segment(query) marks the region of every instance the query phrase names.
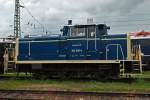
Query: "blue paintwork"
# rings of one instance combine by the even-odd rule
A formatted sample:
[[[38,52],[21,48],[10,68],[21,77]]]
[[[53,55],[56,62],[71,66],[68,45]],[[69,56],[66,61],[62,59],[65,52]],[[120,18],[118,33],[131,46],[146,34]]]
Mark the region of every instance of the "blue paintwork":
[[[18,60],[22,61],[25,60],[31,60],[29,61],[36,60],[115,60],[119,59],[118,60],[126,59],[127,57],[127,42],[126,35],[107,35],[107,27],[102,28],[104,29],[99,29],[100,26],[98,25],[92,25],[95,26],[96,32],[96,39],[95,37],[91,37],[87,39],[87,35],[83,36],[81,36],[71,37],[70,34],[69,27],[73,27],[71,26],[65,26],[63,30],[63,34],[62,36],[48,37],[38,37],[24,38],[19,40],[19,53]],[[119,44],[120,46],[118,50],[118,58],[117,55],[117,50],[115,45],[113,46],[112,44]],[[108,45],[112,45],[108,47],[109,51],[105,50]],[[120,47],[122,48],[124,57],[123,59],[122,53]],[[84,26],[84,27],[88,28],[88,25]],[[107,56],[106,58],[106,54],[108,54]]]

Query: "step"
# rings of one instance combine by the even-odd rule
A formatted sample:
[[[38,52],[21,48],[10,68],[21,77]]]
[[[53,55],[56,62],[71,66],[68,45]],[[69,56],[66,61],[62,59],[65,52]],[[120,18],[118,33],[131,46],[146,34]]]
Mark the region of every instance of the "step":
[[[7,70],[13,70],[13,68],[7,68]]]
[[[140,69],[132,69],[135,71],[140,71]]]
[[[148,66],[148,64],[142,64],[142,66]]]
[[[120,73],[122,71],[125,71],[125,69],[120,69]]]
[[[141,64],[133,64],[133,66],[139,66]]]
[[[134,68],[140,68],[140,65],[133,65],[135,66],[131,66]]]

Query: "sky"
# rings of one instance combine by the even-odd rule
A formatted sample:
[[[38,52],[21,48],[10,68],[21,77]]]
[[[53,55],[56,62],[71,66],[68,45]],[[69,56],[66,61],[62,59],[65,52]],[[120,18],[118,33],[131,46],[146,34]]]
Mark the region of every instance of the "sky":
[[[45,34],[45,33],[47,29],[48,34],[56,34],[60,33],[59,31],[62,27],[62,26],[67,24],[67,20],[71,19],[73,20],[73,24],[86,24],[88,18],[92,18],[94,23],[98,24],[103,23],[107,24],[111,28],[109,32],[110,33],[115,33],[113,34],[141,31],[141,30],[150,31],[150,11],[149,13],[150,5],[150,0],[21,0],[20,3],[26,8],[21,8],[21,26],[22,30],[21,31],[23,36],[30,34],[30,35]],[[0,25],[0,37],[5,37],[9,35],[13,35],[13,28],[14,10],[14,6],[15,0],[0,0],[0,20],[1,18]],[[38,21],[39,22],[35,21],[31,15]]]

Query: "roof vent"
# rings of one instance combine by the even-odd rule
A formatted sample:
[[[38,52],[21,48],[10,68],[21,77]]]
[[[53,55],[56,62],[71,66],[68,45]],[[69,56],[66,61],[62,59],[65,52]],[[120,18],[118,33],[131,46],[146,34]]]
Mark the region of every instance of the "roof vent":
[[[88,18],[87,20],[87,24],[93,24],[93,18]]]
[[[68,25],[72,25],[72,20],[68,20]]]

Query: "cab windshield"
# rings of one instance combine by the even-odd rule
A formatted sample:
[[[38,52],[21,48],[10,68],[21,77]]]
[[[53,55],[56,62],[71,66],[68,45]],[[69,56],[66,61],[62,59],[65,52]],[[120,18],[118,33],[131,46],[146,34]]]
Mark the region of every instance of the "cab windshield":
[[[70,29],[70,36],[73,37],[85,36],[90,38],[95,37],[96,33],[96,29],[95,25],[87,26],[83,26],[85,25],[81,26],[72,26]]]

